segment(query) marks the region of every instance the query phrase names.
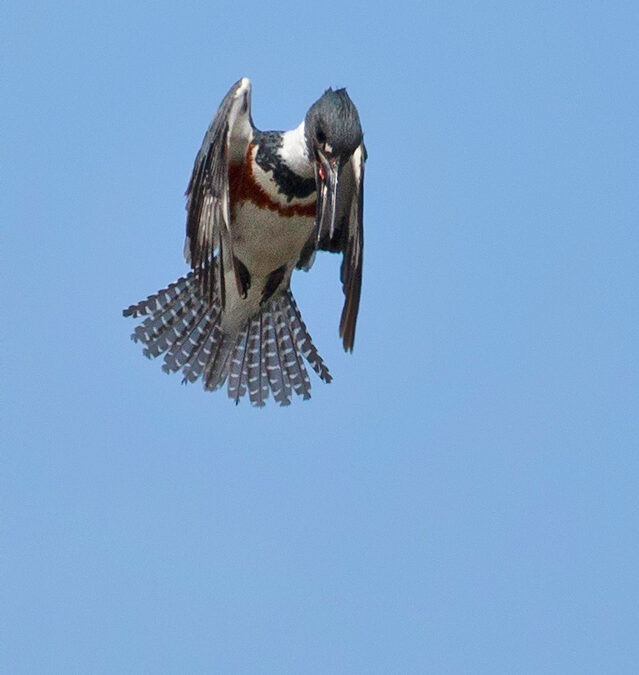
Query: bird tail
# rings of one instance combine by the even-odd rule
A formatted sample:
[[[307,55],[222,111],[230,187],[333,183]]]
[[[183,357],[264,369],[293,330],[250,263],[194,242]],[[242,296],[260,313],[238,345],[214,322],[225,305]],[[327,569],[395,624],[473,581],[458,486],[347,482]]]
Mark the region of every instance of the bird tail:
[[[183,371],[183,383],[194,382],[201,376],[205,390],[217,390],[228,381],[228,396],[237,403],[247,392],[252,405],[262,407],[271,392],[275,401],[281,405],[289,405],[293,393],[306,399],[310,398],[311,383],[304,363],[305,359],[323,381],[330,382],[332,378],[310,337],[290,289],[274,295],[255,316],[251,317],[237,333],[229,335],[221,327],[222,310],[219,296],[215,293],[211,296],[195,273],[191,273],[144,300],[124,310],[124,317],[146,317],[131,335],[133,340],[144,344],[144,355],[151,358],[164,354],[163,371],[169,372]]]

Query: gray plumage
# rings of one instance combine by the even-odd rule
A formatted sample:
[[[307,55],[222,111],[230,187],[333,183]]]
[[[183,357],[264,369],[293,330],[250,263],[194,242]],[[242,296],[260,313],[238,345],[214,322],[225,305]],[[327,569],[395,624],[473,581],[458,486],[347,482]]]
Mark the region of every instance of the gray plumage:
[[[309,152],[313,152],[315,142],[320,146],[326,144],[331,148],[331,154],[345,159],[349,158],[362,143],[363,135],[358,112],[345,89],[334,90],[330,87],[311,107],[305,116],[305,131]]]

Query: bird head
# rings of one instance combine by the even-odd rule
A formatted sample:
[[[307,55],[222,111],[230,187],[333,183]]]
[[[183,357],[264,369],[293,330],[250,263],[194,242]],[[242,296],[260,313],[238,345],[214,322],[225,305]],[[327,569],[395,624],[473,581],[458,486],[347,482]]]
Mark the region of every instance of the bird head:
[[[363,136],[357,109],[344,89],[333,90],[329,88],[310,108],[306,115],[304,129],[309,156],[314,163],[318,197],[318,219],[320,232],[329,232],[331,237],[335,227],[337,197],[341,170],[362,142]]]

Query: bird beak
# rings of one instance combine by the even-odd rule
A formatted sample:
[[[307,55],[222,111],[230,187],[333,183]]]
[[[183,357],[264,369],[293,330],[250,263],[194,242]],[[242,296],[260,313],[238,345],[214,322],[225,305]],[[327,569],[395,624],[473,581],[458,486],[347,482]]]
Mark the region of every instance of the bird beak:
[[[339,177],[341,173],[342,165],[338,158],[328,158],[318,149],[316,153],[317,159],[315,169],[317,188],[317,219],[318,227],[317,236],[318,240],[327,233],[331,239],[335,231],[336,221],[336,212]]]

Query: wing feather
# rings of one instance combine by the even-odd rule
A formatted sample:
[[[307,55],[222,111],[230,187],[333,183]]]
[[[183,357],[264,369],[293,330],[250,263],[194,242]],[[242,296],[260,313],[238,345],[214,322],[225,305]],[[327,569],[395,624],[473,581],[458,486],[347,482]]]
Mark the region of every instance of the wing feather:
[[[354,190],[351,196],[348,212],[348,228],[343,247],[344,255],[341,268],[341,278],[345,301],[340,322],[340,336],[343,340],[344,350],[352,351],[354,343],[355,331],[361,293],[363,258],[363,209],[364,187],[364,169],[366,158],[366,151],[363,143],[355,152],[351,159],[351,163],[354,179]]]
[[[251,83],[247,78],[243,78],[233,85],[223,100],[204,137],[202,145],[195,159],[193,170],[186,192],[187,202],[186,240],[184,250],[186,259],[198,275],[204,288],[213,296],[214,277],[213,254],[216,248],[223,249],[224,262],[234,265],[232,241],[229,187],[229,164],[242,162],[254,133],[250,110]],[[224,306],[223,288],[219,288],[222,293],[222,305]]]
[[[340,322],[340,336],[346,351],[352,351],[361,292],[363,255],[363,207],[364,185],[364,167],[367,155],[363,142],[355,151],[342,170],[338,190],[336,209],[336,226],[332,233],[320,223],[316,222],[314,232],[304,246],[297,267],[307,270],[313,265],[316,249],[343,254],[341,269],[341,278],[345,301]],[[318,214],[322,210],[318,206]]]

